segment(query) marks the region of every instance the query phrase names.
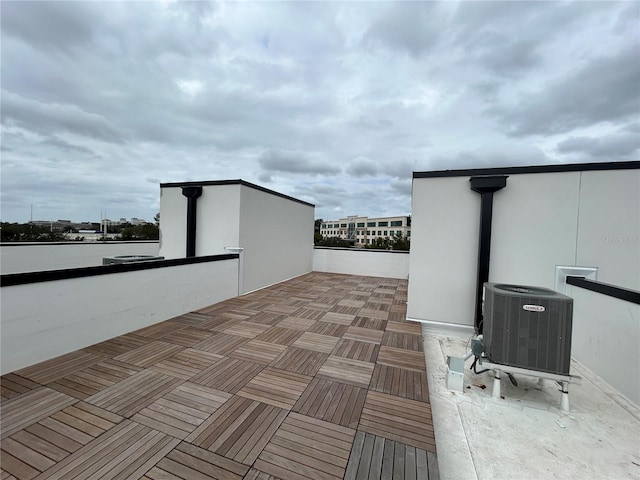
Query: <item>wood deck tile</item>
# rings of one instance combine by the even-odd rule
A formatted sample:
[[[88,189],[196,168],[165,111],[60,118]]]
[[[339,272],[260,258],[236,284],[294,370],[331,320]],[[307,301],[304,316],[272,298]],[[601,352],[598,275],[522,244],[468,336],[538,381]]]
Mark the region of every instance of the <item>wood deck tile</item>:
[[[337,337],[341,337],[347,331],[349,327],[345,325],[323,322],[318,322],[310,328],[307,332]]]
[[[312,377],[270,367],[267,367],[256,376],[239,391],[237,395],[281,408],[290,410],[311,381]]]
[[[87,402],[119,415],[129,417],[172,390],[183,381],[177,378],[148,370],[144,370],[86,399]]]
[[[355,431],[326,422],[293,413],[282,423],[255,463],[255,468],[261,471],[278,478],[295,479],[342,479],[347,465],[351,445]],[[257,476],[252,478],[262,478]]]
[[[389,320],[387,324],[386,331],[404,333],[418,335],[422,335],[422,328],[419,323],[411,322],[398,322]]]
[[[321,367],[329,355],[320,352],[298,348],[293,346],[288,348],[277,358],[269,366],[304,375],[315,375]]]
[[[139,423],[177,438],[184,439],[233,395],[193,383],[184,383],[138,412],[131,419]]]
[[[208,338],[212,335],[211,331],[205,329],[188,326],[183,326],[183,328],[167,334],[158,339],[166,342],[186,347],[190,347]]]
[[[164,321],[159,323],[151,325],[147,327],[131,332],[135,335],[143,337],[151,338],[155,340],[158,340],[165,336],[173,334],[177,332],[186,327],[186,325],[176,322]]]
[[[424,402],[429,402],[428,385],[426,371],[421,372],[383,365],[376,365],[370,383],[369,389],[375,391],[389,394]]]
[[[374,368],[374,363],[331,355],[324,363],[318,372],[318,376],[325,377],[335,381],[348,383],[360,387],[367,388],[369,384]]]
[[[357,427],[366,396],[366,389],[321,378],[316,377],[311,382],[291,411],[322,420],[351,428]]]
[[[63,460],[71,453],[81,447],[81,443],[44,426],[49,425],[87,443],[116,425],[123,418],[83,402],[78,402],[24,429],[19,430],[9,437],[2,440],[0,444],[3,467],[18,478],[32,478]]]
[[[249,318],[252,323],[256,323],[266,325],[273,326],[277,324],[281,321],[288,317],[287,315],[270,312],[262,312]]]
[[[215,354],[200,350],[188,348],[150,367],[151,370],[168,375],[187,380],[222,359],[222,355]]]
[[[357,316],[350,325],[361,328],[366,328],[376,330],[384,331],[386,326],[387,321],[385,320],[373,318],[369,317]]]
[[[249,321],[243,321],[230,326],[224,330],[224,333],[249,338],[253,338],[257,336],[270,328],[268,325],[253,323]]]
[[[184,349],[184,347],[161,341],[155,341],[137,348],[114,358],[114,360],[146,368],[176,354]]]
[[[237,396],[234,396],[221,407],[191,434],[186,439],[189,443],[206,449],[247,465],[252,465],[273,434],[287,415],[287,410],[282,409],[256,401]]]
[[[210,316],[200,313],[195,312],[191,312],[171,319],[171,321],[176,323],[180,323],[194,327],[201,327],[206,321],[210,320]]]
[[[382,345],[413,351],[423,352],[423,338],[421,334],[419,335],[386,330],[384,334]]]
[[[244,480],[282,480],[277,477],[275,477],[267,473],[259,471],[252,467],[247,473],[244,478]]]
[[[147,337],[143,337],[133,334],[127,334],[87,347],[82,350],[85,352],[110,358],[123,354],[149,343],[153,340]]]
[[[184,479],[241,480],[248,470],[246,466],[185,442],[182,442],[150,470],[146,473],[146,477],[153,480]]]
[[[79,402],[53,414],[49,418],[65,425],[70,430],[72,429],[95,438],[102,434],[122,421],[123,417],[100,408],[85,402]],[[43,423],[49,425],[49,421]],[[83,435],[74,435],[78,437]]]
[[[264,365],[245,361],[233,358],[227,358],[225,357],[192,378],[191,382],[233,394],[238,391],[264,368]]]
[[[279,327],[292,329],[306,331],[317,322],[312,319],[305,318],[299,317],[287,317],[281,321],[276,325]]]
[[[257,340],[252,340],[243,344],[228,355],[230,357],[255,363],[268,364],[277,358],[287,347],[283,345],[279,345],[272,343],[264,342]]]
[[[332,307],[336,305],[340,301],[340,297],[336,297],[322,294],[315,298],[314,302],[313,302],[308,305],[310,308],[317,308],[310,306],[316,304],[324,307],[320,310],[324,310],[326,306]]]
[[[421,351],[411,351],[382,345],[378,355],[377,363],[380,364],[400,368],[404,368],[420,372],[426,372],[426,367],[424,353]]]
[[[0,399],[5,400],[23,394],[40,386],[39,384],[28,379],[12,373],[0,377],[0,391],[1,389]]]
[[[57,380],[48,384],[48,387],[78,399],[83,400],[142,370],[142,367],[139,367],[112,359],[106,358],[102,362]]]
[[[139,478],[178,444],[179,440],[128,420],[125,420],[52,467],[43,472],[37,479],[86,479]]]
[[[295,316],[300,318],[304,318],[316,321],[322,318],[325,314],[327,310],[324,308],[319,309],[317,308],[301,308],[296,312]]]
[[[76,402],[75,398],[69,396],[46,387],[40,387],[2,402],[2,414],[0,418],[0,438],[5,438],[11,435],[17,431],[30,425]]]
[[[344,339],[355,340],[364,342],[368,342],[376,344],[381,344],[384,332],[380,330],[373,329],[360,327],[350,326],[347,330],[342,336]]]
[[[382,393],[369,391],[362,412],[358,429],[370,433],[407,444],[428,451],[435,452],[435,441],[431,416],[431,409],[429,404]]]
[[[198,327],[213,332],[220,332],[224,330],[230,326],[235,324],[238,321],[226,317],[218,316],[214,316],[216,317],[211,317],[203,323]]]
[[[361,308],[366,304],[365,300],[361,300],[343,299],[338,302],[337,305],[351,307]]]
[[[379,345],[372,343],[342,338],[338,343],[332,352],[332,355],[367,362],[375,362],[379,349]]]
[[[293,315],[300,308],[296,306],[285,305],[281,303],[276,303],[264,309],[265,311],[282,314],[289,315]],[[282,302],[282,299],[272,299],[278,301]]]
[[[14,372],[21,376],[43,385],[68,375],[72,373],[102,361],[103,357],[91,354],[81,351],[78,351],[60,356]]]
[[[353,480],[362,478],[377,479],[389,479],[393,478],[423,480],[439,480],[439,474],[437,460],[434,453],[430,452],[368,433],[357,431],[346,472],[343,480]]]
[[[380,320],[388,320],[389,312],[381,310],[375,309],[369,309],[363,308],[358,311],[358,316],[363,317],[367,317]]]
[[[205,351],[211,353],[222,355],[227,355],[248,341],[248,338],[235,335],[231,335],[224,333],[217,333],[209,338],[194,345],[192,348]]]
[[[255,339],[260,341],[282,345],[288,346],[292,344],[302,335],[302,331],[275,326],[257,336]]]
[[[328,354],[332,352],[340,338],[327,335],[323,335],[307,332],[306,332],[294,342],[293,347],[302,348]]]
[[[361,310],[357,307],[352,307],[341,305],[335,305],[330,311],[330,312],[348,315],[353,315],[353,316],[357,315],[359,310]]]
[[[350,326],[355,317],[355,315],[348,314],[338,313],[332,311],[324,314],[320,319],[321,321]]]

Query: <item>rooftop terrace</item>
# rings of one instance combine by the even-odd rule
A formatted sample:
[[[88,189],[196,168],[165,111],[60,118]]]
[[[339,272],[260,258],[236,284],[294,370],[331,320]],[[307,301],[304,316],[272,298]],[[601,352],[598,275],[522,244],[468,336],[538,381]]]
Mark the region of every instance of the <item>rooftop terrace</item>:
[[[222,479],[439,478],[421,327],[405,320],[408,281],[315,272],[148,327],[3,376],[2,381],[2,479],[59,478],[211,478]]]

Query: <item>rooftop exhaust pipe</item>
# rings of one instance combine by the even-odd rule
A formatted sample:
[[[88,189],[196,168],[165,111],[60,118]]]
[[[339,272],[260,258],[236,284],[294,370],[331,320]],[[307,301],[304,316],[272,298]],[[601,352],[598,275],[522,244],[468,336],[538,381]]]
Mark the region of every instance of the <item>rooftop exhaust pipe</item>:
[[[493,193],[505,187],[508,176],[501,175],[499,176],[476,176],[470,178],[470,188],[481,195],[480,223],[479,234],[478,261],[476,291],[475,314],[474,325],[476,334],[482,334],[482,322],[483,318],[482,309],[482,304],[483,284],[489,280],[490,253],[492,222]]]
[[[202,195],[202,186],[190,186],[186,187],[182,187],[182,192],[183,196],[187,197],[187,210],[186,257],[196,257],[196,238],[197,216],[196,217],[197,209],[197,199]]]

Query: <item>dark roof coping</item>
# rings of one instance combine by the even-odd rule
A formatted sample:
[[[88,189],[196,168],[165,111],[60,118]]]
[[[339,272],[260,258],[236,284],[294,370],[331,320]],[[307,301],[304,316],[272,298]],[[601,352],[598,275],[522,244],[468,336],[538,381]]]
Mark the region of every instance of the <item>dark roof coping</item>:
[[[567,164],[554,164],[531,166],[525,166],[503,167],[472,169],[448,170],[417,172],[413,172],[413,178],[426,178],[449,177],[467,176],[490,175],[506,175],[525,174],[566,172],[587,171],[610,170],[640,169],[640,161],[628,161],[626,162],[610,162]]]
[[[315,205],[298,199],[260,186],[240,179],[233,180],[202,181],[188,182],[160,183],[160,188],[188,187],[193,186],[210,186],[233,185],[241,185],[283,198],[305,205],[315,208]]]

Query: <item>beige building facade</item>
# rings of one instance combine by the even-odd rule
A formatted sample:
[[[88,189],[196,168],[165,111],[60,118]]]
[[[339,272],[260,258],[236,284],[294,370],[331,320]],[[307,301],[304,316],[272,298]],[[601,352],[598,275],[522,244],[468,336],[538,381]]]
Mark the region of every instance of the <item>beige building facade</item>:
[[[324,238],[336,237],[354,242],[355,246],[362,246],[373,243],[376,238],[392,238],[398,234],[411,240],[411,216],[405,216],[381,217],[373,218],[355,215],[337,220],[330,221],[326,221],[321,224],[320,233]]]

